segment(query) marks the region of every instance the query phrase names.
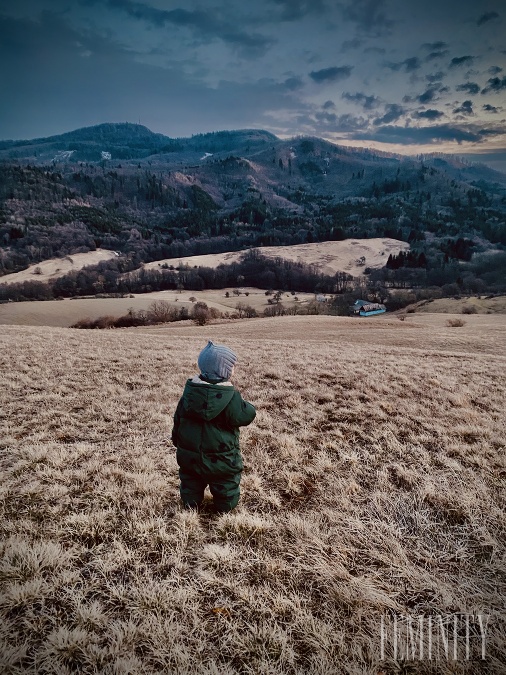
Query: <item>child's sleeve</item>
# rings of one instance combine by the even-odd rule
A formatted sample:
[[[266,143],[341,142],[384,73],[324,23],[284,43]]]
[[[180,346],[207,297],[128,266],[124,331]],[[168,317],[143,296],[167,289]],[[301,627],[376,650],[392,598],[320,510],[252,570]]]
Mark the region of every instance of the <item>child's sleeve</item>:
[[[180,421],[183,408],[183,400],[182,397],[179,401],[174,414],[174,423],[171,437],[173,445],[177,447],[177,438]]]
[[[233,427],[246,426],[250,424],[254,419],[256,415],[256,409],[252,404],[242,399],[241,394],[237,391],[235,391],[234,395],[227,407],[225,411],[227,424]]]

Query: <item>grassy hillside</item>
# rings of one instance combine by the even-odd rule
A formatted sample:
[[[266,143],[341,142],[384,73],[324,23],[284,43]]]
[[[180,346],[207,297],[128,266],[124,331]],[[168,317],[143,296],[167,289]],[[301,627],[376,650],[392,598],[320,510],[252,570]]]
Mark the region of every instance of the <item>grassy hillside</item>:
[[[53,280],[59,278],[72,271],[78,271],[88,266],[92,266],[106,260],[114,259],[117,254],[113,251],[102,249],[98,249],[84,253],[78,253],[62,258],[52,258],[30,266],[24,270],[10,274],[0,278],[0,284],[20,283],[27,281],[35,281],[44,282]]]
[[[2,327],[0,334],[2,471],[0,531],[0,671],[16,673],[284,673],[503,673],[506,666],[504,636],[505,556],[504,476],[506,330],[503,315],[469,315],[463,328],[446,327],[447,316],[430,314],[365,321],[334,317],[283,317],[204,327],[184,326],[102,332],[38,327]],[[195,372],[196,356],[209,337],[228,343],[239,355],[235,383],[259,411],[255,422],[241,433],[245,466],[238,510],[221,516],[182,511],[179,505],[177,467],[169,440],[171,417],[186,378]],[[450,661],[393,664],[392,644],[387,644],[386,661],[380,661],[380,621],[384,613],[451,614],[458,612],[489,615],[485,660]]]
[[[348,239],[341,241],[329,241],[314,243],[298,244],[291,246],[258,247],[258,251],[263,255],[270,258],[280,258],[315,266],[324,274],[333,275],[337,272],[345,272],[354,276],[362,276],[366,268],[381,268],[385,266],[389,255],[409,250],[409,243],[389,238],[373,238],[369,239]],[[228,264],[238,261],[244,254],[244,250],[220,253],[167,259],[148,263],[143,266],[147,269],[156,269],[163,264],[178,266],[182,263],[191,266],[199,266],[216,267],[220,264]]]

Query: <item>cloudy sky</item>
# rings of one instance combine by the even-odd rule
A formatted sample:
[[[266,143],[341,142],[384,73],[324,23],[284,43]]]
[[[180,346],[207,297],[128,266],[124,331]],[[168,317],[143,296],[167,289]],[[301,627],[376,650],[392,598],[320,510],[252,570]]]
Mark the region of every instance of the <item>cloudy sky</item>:
[[[237,0],[16,0],[0,8],[0,86],[3,102],[0,108],[0,138],[34,138],[108,121],[140,122],[155,131],[178,137],[218,129],[263,128],[284,137],[300,134],[318,135],[338,142],[412,154],[423,152],[479,153],[488,162],[506,161],[506,6],[503,0],[353,0],[256,0],[253,4]]]

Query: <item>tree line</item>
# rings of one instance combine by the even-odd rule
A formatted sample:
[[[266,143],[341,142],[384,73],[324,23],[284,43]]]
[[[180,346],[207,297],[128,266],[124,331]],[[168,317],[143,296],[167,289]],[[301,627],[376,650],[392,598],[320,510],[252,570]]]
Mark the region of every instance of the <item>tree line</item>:
[[[72,271],[59,278],[49,282],[31,281],[0,286],[0,302],[31,300],[42,300],[102,294],[125,294],[169,290],[190,290],[195,291],[242,286],[252,286],[265,289],[279,289],[285,291],[320,293],[341,293],[352,287],[353,277],[341,271],[332,276],[320,273],[316,267],[280,258],[268,258],[255,249],[245,252],[238,262],[220,265],[215,268],[181,266],[177,269],[160,268],[150,269],[140,266],[135,256],[112,259],[78,271]]]

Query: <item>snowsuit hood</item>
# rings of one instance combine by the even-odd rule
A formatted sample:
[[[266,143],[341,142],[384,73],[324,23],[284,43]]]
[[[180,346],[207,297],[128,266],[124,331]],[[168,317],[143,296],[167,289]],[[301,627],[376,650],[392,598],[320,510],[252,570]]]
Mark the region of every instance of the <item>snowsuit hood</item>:
[[[226,407],[231,401],[236,390],[232,386],[214,385],[202,381],[198,382],[196,377],[192,380],[187,380],[183,394],[183,404],[186,415],[190,417],[199,418],[207,422],[217,417]]]

